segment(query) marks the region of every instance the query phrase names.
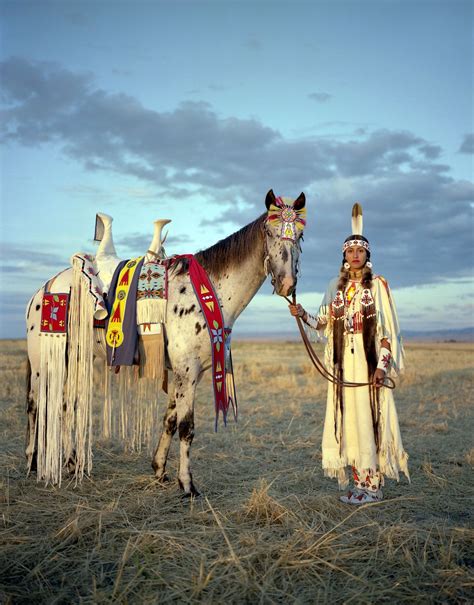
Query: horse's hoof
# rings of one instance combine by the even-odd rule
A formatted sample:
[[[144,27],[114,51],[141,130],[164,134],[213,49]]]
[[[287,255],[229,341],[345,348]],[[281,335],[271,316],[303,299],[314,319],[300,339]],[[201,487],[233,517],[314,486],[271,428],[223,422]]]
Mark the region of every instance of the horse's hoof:
[[[182,498],[184,499],[193,498],[197,498],[201,496],[200,492],[196,489],[193,483],[191,483],[189,490],[190,491],[186,491],[180,479],[178,479],[178,482],[181,489],[184,493],[182,494]]]
[[[37,470],[37,456],[36,452],[29,458],[27,455],[27,477],[30,473],[38,471]]]
[[[66,465],[67,469],[70,474],[74,474],[76,470],[76,454],[75,449],[72,454],[68,459]]]
[[[157,482],[161,485],[165,485],[169,484],[171,480],[170,479],[166,473],[156,477]]]

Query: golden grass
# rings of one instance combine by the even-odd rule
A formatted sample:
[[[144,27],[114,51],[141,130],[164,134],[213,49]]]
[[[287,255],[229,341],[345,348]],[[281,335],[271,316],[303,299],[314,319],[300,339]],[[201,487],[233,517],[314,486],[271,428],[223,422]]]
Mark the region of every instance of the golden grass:
[[[0,415],[0,603],[239,603],[466,603],[474,601],[472,509],[474,449],[472,441],[473,346],[464,344],[408,345],[408,370],[395,391],[405,445],[410,455],[411,484],[387,481],[385,501],[355,509],[339,504],[336,482],[322,477],[320,443],[327,385],[313,372],[300,343],[235,343],[234,353],[240,409],[240,421],[214,433],[211,388],[207,377],[197,394],[196,436],[192,451],[193,477],[204,495],[195,501],[183,501],[175,482],[165,488],[155,482],[146,453],[124,452],[120,444],[96,442],[93,475],[77,487],[66,482],[61,489],[44,486],[25,476],[23,455],[25,422],[24,367],[24,341],[2,341]],[[177,475],[177,444],[172,445],[168,474]]]

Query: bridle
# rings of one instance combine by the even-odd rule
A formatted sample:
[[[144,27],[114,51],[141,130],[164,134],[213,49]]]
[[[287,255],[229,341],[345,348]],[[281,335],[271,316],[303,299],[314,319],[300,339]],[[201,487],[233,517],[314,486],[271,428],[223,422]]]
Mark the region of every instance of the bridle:
[[[271,283],[274,289],[272,293],[275,293],[275,289],[276,279],[270,260],[270,256],[268,248],[267,239],[268,232],[265,227],[265,221],[261,228],[261,233],[263,241],[264,253],[263,267],[265,276],[271,275]],[[301,238],[297,239],[295,243],[294,241],[291,248],[292,264],[293,269],[294,256],[293,258],[293,252],[295,248],[302,252],[300,241]],[[294,269],[295,279],[298,275],[299,271],[299,260],[297,260]]]

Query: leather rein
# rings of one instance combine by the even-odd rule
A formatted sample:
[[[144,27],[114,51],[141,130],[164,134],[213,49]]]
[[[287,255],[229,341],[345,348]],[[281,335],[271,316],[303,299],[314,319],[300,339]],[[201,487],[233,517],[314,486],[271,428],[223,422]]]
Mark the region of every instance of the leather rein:
[[[372,382],[365,382],[361,383],[341,380],[329,371],[328,371],[323,362],[319,359],[306,333],[301,320],[300,316],[295,316],[296,321],[304,344],[309,357],[312,363],[321,376],[333,384],[344,387],[351,388],[370,386],[374,386]],[[383,386],[384,386],[390,389],[395,389],[395,383],[392,378],[385,376]],[[293,291],[293,302],[285,296],[283,296],[288,303],[294,305],[296,304],[296,295]]]

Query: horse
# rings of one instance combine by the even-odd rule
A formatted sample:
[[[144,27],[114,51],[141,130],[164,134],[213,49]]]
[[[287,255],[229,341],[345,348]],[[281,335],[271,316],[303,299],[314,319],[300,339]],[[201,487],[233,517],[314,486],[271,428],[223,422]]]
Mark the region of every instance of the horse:
[[[297,199],[279,198],[270,189],[265,198],[266,211],[255,220],[212,246],[197,253],[195,257],[208,274],[220,303],[226,328],[231,328],[270,274],[275,293],[282,296],[290,296],[296,288],[304,223],[297,230],[293,227],[295,218],[305,207],[306,197],[302,192]],[[177,431],[180,438],[178,484],[186,497],[200,495],[193,482],[190,461],[190,451],[194,436],[194,402],[196,388],[206,370],[212,366],[211,349],[207,326],[196,299],[186,267],[186,261],[176,262],[169,275],[166,320],[167,362],[173,374],[173,388],[169,389],[167,408],[163,420],[162,430],[151,465],[160,484],[170,480],[165,473],[168,454],[173,436]],[[44,286],[30,300],[26,318],[27,326],[28,376],[27,403],[28,422],[26,455],[28,468],[33,467],[36,450],[38,384],[40,379],[41,363],[39,352],[39,329],[42,297],[45,290]],[[71,286],[71,268],[60,274],[53,283],[51,291],[66,292]],[[95,355],[104,355],[98,346]],[[94,340],[100,341],[94,327]]]

